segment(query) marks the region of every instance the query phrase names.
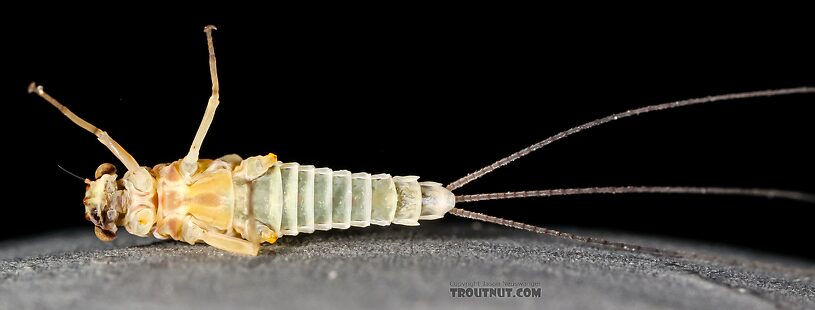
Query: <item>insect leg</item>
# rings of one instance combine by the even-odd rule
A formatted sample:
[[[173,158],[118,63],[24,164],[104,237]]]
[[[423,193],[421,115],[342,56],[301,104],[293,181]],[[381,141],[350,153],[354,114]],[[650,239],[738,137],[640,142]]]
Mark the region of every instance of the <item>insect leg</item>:
[[[207,231],[202,236],[203,241],[208,244],[219,249],[234,253],[256,256],[259,250],[259,243],[225,235],[226,234],[215,233]]]
[[[114,140],[104,131],[96,127],[75,114],[44,91],[43,87],[37,85],[33,82],[29,85],[28,92],[30,93],[34,93],[43,98],[53,106],[59,110],[69,119],[74,123],[82,128],[95,135],[101,143],[107,147],[126,167],[130,171],[136,173],[140,173],[143,171],[135,159]]]
[[[215,112],[219,104],[219,86],[214,48],[212,37],[212,30],[216,29],[214,26],[210,25],[204,28],[207,39],[209,54],[209,62],[212,85],[212,93],[208,101],[207,107],[203,118],[190,148],[188,153],[183,159],[181,167],[182,172],[187,178],[197,170],[197,162],[200,148],[214,117]]]

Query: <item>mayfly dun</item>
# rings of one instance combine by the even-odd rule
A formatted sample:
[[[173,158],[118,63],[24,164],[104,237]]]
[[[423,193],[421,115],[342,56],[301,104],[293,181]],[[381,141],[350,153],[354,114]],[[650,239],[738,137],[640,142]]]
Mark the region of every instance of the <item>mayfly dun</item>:
[[[618,113],[566,130],[508,156],[445,186],[436,182],[419,181],[419,177],[360,173],[281,161],[273,154],[242,158],[236,155],[228,155],[212,160],[199,158],[199,152],[219,104],[219,85],[212,34],[216,27],[208,26],[204,28],[207,40],[212,90],[204,116],[188,152],[182,159],[150,168],[142,166],[107,133],[76,115],[33,82],[27,91],[37,94],[59,110],[72,122],[95,135],[127,169],[119,180],[114,164],[104,163],[97,168],[94,180],[85,179],[86,189],[84,201],[86,220],[93,222],[97,238],[107,241],[114,239],[120,225],[133,235],[182,241],[192,244],[201,242],[232,253],[257,255],[261,244],[275,242],[278,238],[323,230],[393,224],[415,226],[422,220],[440,219],[447,214],[620,249],[658,254],[678,254],[673,252],[575,235],[456,208],[455,204],[474,201],[546,196],[615,193],[663,193],[735,195],[769,197],[815,202],[815,196],[811,194],[772,189],[705,187],[600,187],[496,193],[455,196],[453,191],[491,172],[558,140],[593,127],[632,116],[691,105],[749,98],[815,93],[815,87],[803,87],[728,94],[664,103]]]

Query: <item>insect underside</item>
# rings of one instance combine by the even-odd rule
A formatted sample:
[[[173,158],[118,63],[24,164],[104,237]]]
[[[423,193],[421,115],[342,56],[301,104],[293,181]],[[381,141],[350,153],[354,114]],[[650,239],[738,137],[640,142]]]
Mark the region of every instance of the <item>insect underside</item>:
[[[257,255],[262,242],[274,243],[279,237],[323,230],[396,224],[411,226],[419,225],[418,220],[438,219],[448,213],[458,216],[570,239],[628,250],[639,250],[656,254],[680,255],[679,253],[584,237],[454,208],[456,202],[562,195],[617,193],[668,193],[742,195],[783,198],[815,203],[815,196],[806,193],[769,189],[677,187],[604,187],[516,192],[454,196],[452,191],[492,171],[562,138],[593,127],[631,116],[695,104],[746,98],[815,93],[815,87],[803,87],[729,94],[658,104],[611,115],[564,131],[489,165],[446,186],[433,182],[419,182],[416,176],[392,176],[385,174],[351,173],[295,163],[281,163],[274,154],[243,159],[235,155],[228,155],[215,160],[198,159],[199,151],[219,104],[219,87],[212,35],[213,25],[204,28],[207,37],[212,90],[203,119],[187,155],[174,163],[156,165],[151,169],[139,165],[134,158],[105,132],[77,116],[34,83],[29,86],[29,92],[37,94],[58,109],[74,123],[95,135],[128,169],[119,181],[113,164],[100,164],[93,181],[85,179],[87,186],[84,202],[87,219],[94,224],[97,237],[103,240],[113,240],[120,225],[132,234],[184,241],[192,244],[202,242],[233,253]]]
[[[346,229],[352,226],[359,227],[396,224],[411,226],[419,225],[418,220],[439,219],[454,206],[455,198],[451,192],[435,182],[419,182],[416,176],[392,177],[386,174],[351,173],[346,170],[334,171],[330,169],[277,161],[274,154],[241,159],[234,154],[216,160],[200,160],[198,171],[189,181],[183,177],[178,161],[172,164],[155,166],[152,173],[157,176],[157,221],[153,233],[156,237],[180,240],[192,243],[200,241],[233,252],[249,254],[257,251],[255,241],[274,242],[279,236],[313,232],[317,230]]]

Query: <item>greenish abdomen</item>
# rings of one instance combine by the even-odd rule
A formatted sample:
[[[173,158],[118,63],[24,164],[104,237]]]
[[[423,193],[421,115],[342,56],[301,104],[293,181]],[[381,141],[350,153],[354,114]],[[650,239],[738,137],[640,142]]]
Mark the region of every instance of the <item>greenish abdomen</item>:
[[[248,183],[249,202],[257,220],[280,236],[314,232],[315,230],[346,229],[352,226],[365,227],[372,224],[384,226],[394,224],[413,226],[419,225],[419,220],[440,218],[454,206],[454,195],[437,183],[431,182],[419,182],[416,176],[400,176],[392,177],[387,174],[352,173],[346,170],[333,171],[328,168],[316,168],[310,165],[277,162],[261,176]]]

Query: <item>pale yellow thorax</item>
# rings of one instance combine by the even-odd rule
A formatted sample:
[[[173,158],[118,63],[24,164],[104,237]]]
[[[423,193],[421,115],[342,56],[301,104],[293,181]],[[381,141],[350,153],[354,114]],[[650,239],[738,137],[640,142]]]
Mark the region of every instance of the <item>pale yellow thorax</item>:
[[[191,243],[202,240],[204,232],[231,234],[234,205],[234,193],[232,183],[232,166],[226,162],[209,160],[199,160],[199,172],[188,179],[184,178],[179,169],[180,160],[162,167],[157,167],[158,173],[157,182],[158,206],[155,233],[157,237],[170,238]]]

